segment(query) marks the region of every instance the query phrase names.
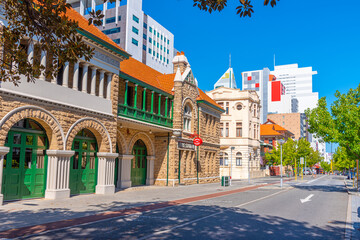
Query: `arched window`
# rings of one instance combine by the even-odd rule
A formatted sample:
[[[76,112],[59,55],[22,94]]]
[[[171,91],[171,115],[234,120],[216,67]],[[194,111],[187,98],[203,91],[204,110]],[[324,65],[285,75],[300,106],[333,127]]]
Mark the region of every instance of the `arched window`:
[[[225,166],[228,166],[229,165],[229,161],[228,154],[226,153],[224,153],[224,162]]]
[[[236,155],[236,166],[241,166],[242,164],[242,154],[239,152],[237,152]]]
[[[184,118],[184,122],[183,129],[186,131],[191,132],[191,125],[192,111],[191,107],[189,105],[185,105],[183,117]]]

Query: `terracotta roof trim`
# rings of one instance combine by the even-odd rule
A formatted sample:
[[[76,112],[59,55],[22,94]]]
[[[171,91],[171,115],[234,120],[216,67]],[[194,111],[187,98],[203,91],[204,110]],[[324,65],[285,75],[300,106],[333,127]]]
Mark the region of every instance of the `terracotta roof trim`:
[[[202,102],[205,103],[205,104],[210,106],[223,113],[224,111],[225,113],[225,110],[221,108],[220,108],[217,106],[216,106],[213,104],[205,100],[197,100],[197,102],[202,103]]]
[[[134,83],[146,88],[152,90],[165,96],[168,96],[169,98],[173,99],[174,96],[171,94],[153,86],[140,80],[129,75],[121,71],[120,70],[119,76]]]
[[[77,32],[82,35],[89,39],[94,41],[100,44],[114,52],[126,58],[127,59],[131,56],[130,54],[117,48],[113,46],[107,42],[94,35],[87,31],[83,29],[77,29]]]

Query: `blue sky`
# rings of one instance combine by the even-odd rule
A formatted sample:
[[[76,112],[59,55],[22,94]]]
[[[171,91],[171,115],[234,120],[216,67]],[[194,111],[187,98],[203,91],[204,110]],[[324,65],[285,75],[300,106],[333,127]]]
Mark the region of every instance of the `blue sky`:
[[[335,91],[345,92],[351,88],[355,88],[360,82],[359,70],[360,66],[360,16],[358,12],[360,8],[360,1],[356,0],[304,0],[300,1],[288,0],[280,0],[275,8],[263,7],[263,0],[252,0],[255,12],[251,18],[240,18],[236,13],[235,9],[238,4],[238,0],[229,0],[228,7],[222,11],[210,14],[193,7],[193,0],[143,0],[143,11],[160,23],[174,34],[176,50],[184,51],[199,82],[199,86],[204,90],[211,90],[214,84],[229,67],[229,52],[232,56],[232,63],[238,87],[241,87],[241,72],[260,69],[267,66],[273,71],[273,57],[276,53],[276,65],[298,63],[300,67],[312,66],[319,73],[313,77],[313,92],[319,92],[320,97],[326,96],[329,102],[333,102]]]

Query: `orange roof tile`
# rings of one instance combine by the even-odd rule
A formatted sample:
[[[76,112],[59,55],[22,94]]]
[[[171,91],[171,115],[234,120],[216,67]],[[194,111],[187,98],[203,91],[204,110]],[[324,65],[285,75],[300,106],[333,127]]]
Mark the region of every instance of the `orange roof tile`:
[[[78,22],[79,27],[84,30],[88,32],[102,40],[110,44],[120,50],[125,52],[125,50],[124,50],[120,47],[111,39],[97,28],[97,27],[92,24],[89,25],[87,19],[75,10],[72,8],[68,9],[67,8],[66,15],[70,20],[72,20]]]
[[[173,86],[174,82],[173,83],[174,78],[171,80],[170,76],[166,77],[164,76],[167,76],[163,74],[135,59],[130,57],[130,58],[121,62],[120,67],[120,71],[132,77],[152,86],[166,92],[170,94],[172,94],[171,90]],[[170,83],[166,83],[167,79]]]
[[[273,127],[275,127],[271,124],[261,124],[260,127],[260,135],[265,136],[277,136],[282,135],[282,134],[276,131],[275,131]]]
[[[135,59],[130,57],[130,58],[121,62],[120,67],[120,71],[125,74],[143,82],[161,90],[165,92],[173,95],[172,91],[174,84],[175,73],[171,74],[163,74]],[[219,105],[212,99],[207,95],[199,88],[199,95],[197,100],[203,100],[213,105],[222,109],[220,105]]]
[[[198,100],[202,100],[206,101],[215,106],[221,109],[224,109],[219,105],[211,98],[206,94],[199,88],[198,87],[199,91],[199,95],[197,99]]]

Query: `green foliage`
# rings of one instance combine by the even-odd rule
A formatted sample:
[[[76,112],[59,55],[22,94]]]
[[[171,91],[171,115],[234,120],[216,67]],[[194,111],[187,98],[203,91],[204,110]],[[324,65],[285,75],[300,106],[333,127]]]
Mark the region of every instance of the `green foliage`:
[[[201,10],[211,13],[214,11],[222,11],[227,5],[228,0],[193,0],[194,3],[193,6],[196,6]],[[239,0],[239,6],[235,9],[237,10],[237,14],[241,17],[247,17],[245,16],[251,17],[251,15],[254,11],[253,9],[253,5],[251,5],[251,0]],[[270,4],[273,8],[279,0],[264,0],[264,5],[266,6]]]
[[[295,167],[295,160],[298,167],[300,164],[300,157],[304,157],[307,163],[307,167],[312,166],[319,162],[323,159],[318,151],[314,151],[311,147],[309,142],[305,139],[301,139],[297,141],[291,139],[287,139],[289,140],[283,144],[282,150],[283,165]],[[279,165],[281,161],[280,160],[280,155],[281,149],[279,146],[277,149],[273,149],[270,153],[265,153],[265,157],[269,165]]]
[[[78,23],[68,18],[65,14],[71,6],[64,0],[38,0],[35,2],[31,0],[1,0],[2,8],[1,13],[7,21],[7,25],[1,27],[0,42],[5,50],[1,59],[0,57],[0,79],[3,81],[10,81],[17,85],[20,80],[20,75],[24,74],[27,80],[33,82],[45,68],[40,62],[34,61],[32,65],[28,60],[25,46],[29,44],[36,44],[36,52],[45,51],[51,54],[51,64],[47,64],[47,77],[56,76],[57,72],[65,62],[75,62],[79,58],[83,58],[89,61],[92,56],[93,49],[83,42],[81,36],[77,33]]]
[[[336,90],[335,97],[337,98],[330,107],[330,112],[327,107],[326,98],[324,97],[319,100],[317,108],[310,110],[306,110],[306,113],[310,127],[309,132],[314,133],[317,137],[321,137],[327,142],[337,142],[341,147],[345,148],[348,158],[353,161],[360,156],[360,85],[355,89],[350,89],[347,93],[343,94]]]
[[[320,164],[320,165],[324,170],[326,172],[330,172],[331,168],[331,165],[328,163],[324,161],[323,160]]]
[[[342,170],[356,167],[356,162],[350,159],[348,155],[347,154],[346,148],[342,147],[338,147],[336,151],[333,156],[333,163],[337,169]]]

